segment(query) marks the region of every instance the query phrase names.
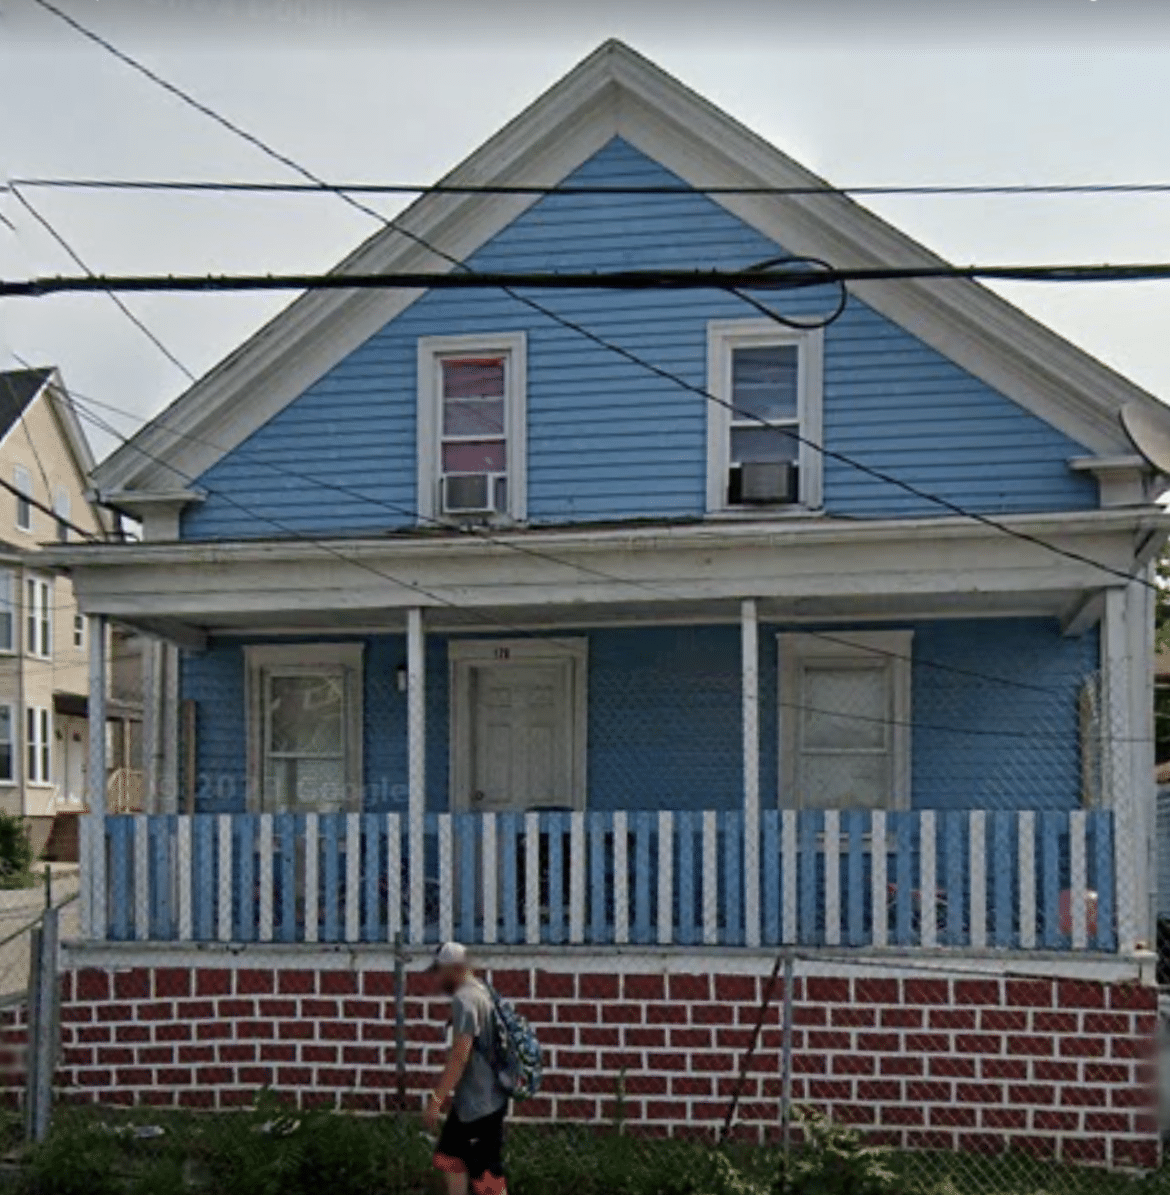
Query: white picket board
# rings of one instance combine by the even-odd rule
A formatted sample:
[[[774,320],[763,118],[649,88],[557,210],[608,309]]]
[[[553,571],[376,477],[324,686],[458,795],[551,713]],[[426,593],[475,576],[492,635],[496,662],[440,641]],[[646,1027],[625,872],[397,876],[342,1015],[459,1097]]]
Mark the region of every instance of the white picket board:
[[[841,938],[840,877],[840,837],[839,814],[838,810],[826,810],[824,814],[823,842],[825,889],[825,941],[828,946],[840,946]]]
[[[454,938],[453,918],[454,910],[452,820],[450,813],[439,813],[438,818],[439,890],[439,941],[446,942]]]
[[[614,940],[617,945],[627,944],[629,940],[628,844],[628,823],[626,811],[617,811],[612,815],[614,868],[613,876],[614,894]]]
[[[718,945],[718,890],[717,813],[710,809],[702,814],[702,869],[701,873],[702,893],[703,941],[705,945]]]
[[[388,940],[393,941],[395,936],[402,928],[401,818],[397,812],[391,812],[386,815],[387,864],[387,896],[386,919]]]
[[[1086,811],[1074,809],[1069,816],[1070,848],[1070,891],[1072,948],[1079,950],[1086,949],[1088,944],[1087,911]]]
[[[878,948],[888,945],[888,867],[886,817],[884,810],[874,810],[871,815],[870,839],[871,851],[872,945]]]
[[[982,810],[971,810],[969,817],[969,906],[970,941],[972,947],[981,949],[987,946],[987,876],[986,853],[986,813]]]
[[[1035,815],[1033,811],[1021,811],[1018,815],[1019,923],[1020,948],[1033,949],[1036,944],[1035,834]]]
[[[305,815],[304,922],[304,936],[306,942],[316,942],[318,938],[319,910],[319,821],[317,813],[312,812]]]
[[[664,810],[658,813],[658,882],[657,905],[657,940],[659,945],[670,945],[673,938],[673,854],[674,840],[672,811]]]
[[[585,904],[585,813],[577,809],[570,814],[570,866],[569,871],[570,885],[569,940],[572,945],[584,943]]]
[[[481,852],[483,939],[484,944],[495,944],[498,934],[498,855],[496,814],[488,811],[482,817]]]
[[[133,860],[135,936],[137,940],[147,940],[150,936],[149,834],[149,818],[144,814],[136,814],[133,819]]]
[[[933,810],[925,810],[920,815],[920,945],[926,949],[934,948],[937,943],[937,860],[936,818]]]
[[[350,811],[346,816],[345,904],[345,940],[351,942],[360,941],[361,905],[360,878],[361,874],[361,835],[360,814]]]
[[[540,943],[541,935],[539,889],[540,885],[539,864],[539,848],[540,834],[539,813],[529,811],[525,816],[525,937],[527,944],[535,945]]]
[[[274,909],[274,847],[273,816],[269,813],[261,813],[258,822],[259,886],[259,940],[264,941],[271,941],[273,937]]]
[[[782,942],[787,945],[796,944],[798,936],[797,868],[797,814],[795,809],[784,809],[781,815],[781,826],[782,842],[781,846],[782,868]]]
[[[217,818],[218,841],[217,928],[217,936],[220,941],[230,941],[232,937],[232,927],[233,895],[232,891],[233,869],[233,841],[232,837],[233,819],[231,814],[220,814]]]

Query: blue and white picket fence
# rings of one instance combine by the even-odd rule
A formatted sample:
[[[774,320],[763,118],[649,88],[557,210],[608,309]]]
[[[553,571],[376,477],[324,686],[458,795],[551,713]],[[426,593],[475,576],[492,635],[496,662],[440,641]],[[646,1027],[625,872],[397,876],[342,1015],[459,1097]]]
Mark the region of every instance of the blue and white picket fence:
[[[635,944],[684,947],[798,944],[804,947],[1117,950],[1113,815],[1108,811],[769,811],[758,826],[760,925],[745,925],[743,816],[738,811],[427,814],[422,829],[422,866],[411,883],[409,828],[397,813],[165,815],[108,816],[102,828],[107,894],[86,901],[85,926],[93,939],[172,941],[384,942],[420,923],[423,943],[456,937],[470,943],[513,945]],[[87,850],[97,850],[97,825],[88,825],[84,837]]]

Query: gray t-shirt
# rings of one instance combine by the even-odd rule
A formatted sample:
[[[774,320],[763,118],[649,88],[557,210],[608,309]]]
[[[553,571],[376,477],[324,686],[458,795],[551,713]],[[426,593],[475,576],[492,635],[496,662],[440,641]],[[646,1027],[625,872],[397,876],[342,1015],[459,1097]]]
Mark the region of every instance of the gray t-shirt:
[[[460,1121],[466,1123],[493,1114],[508,1102],[507,1092],[500,1084],[494,1068],[488,1060],[494,1056],[495,1046],[494,1006],[488,988],[478,979],[468,978],[452,996],[452,1036],[470,1035],[475,1041],[466,1067],[453,1093],[453,1110]]]

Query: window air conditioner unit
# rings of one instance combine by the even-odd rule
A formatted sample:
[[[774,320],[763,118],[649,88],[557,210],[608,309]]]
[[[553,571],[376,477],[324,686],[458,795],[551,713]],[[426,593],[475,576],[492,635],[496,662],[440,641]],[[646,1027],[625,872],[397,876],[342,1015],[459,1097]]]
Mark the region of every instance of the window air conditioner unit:
[[[744,462],[741,466],[741,499],[743,503],[776,505],[796,503],[798,495],[798,476],[796,463],[791,462]]]
[[[443,513],[454,515],[489,515],[503,511],[506,505],[506,473],[476,473],[472,474],[445,474],[440,478],[441,504]]]

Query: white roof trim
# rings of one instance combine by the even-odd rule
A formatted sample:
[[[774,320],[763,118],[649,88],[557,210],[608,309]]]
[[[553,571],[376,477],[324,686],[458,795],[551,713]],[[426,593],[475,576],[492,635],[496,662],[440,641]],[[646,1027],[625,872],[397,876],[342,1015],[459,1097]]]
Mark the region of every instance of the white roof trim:
[[[823,181],[622,43],[608,41],[445,177],[444,182],[555,185],[618,135],[695,186],[830,187]],[[102,463],[93,474],[100,490],[168,489],[197,478],[418,297],[421,291],[310,291],[293,302]],[[938,279],[858,283],[852,289],[863,301],[1096,454],[1117,455],[1132,452],[1117,414],[1126,402],[1137,401],[1170,420],[1170,408],[976,282]],[[722,206],[792,252],[826,258],[841,267],[939,265],[942,260],[846,196],[720,196]],[[422,195],[397,222],[460,260],[474,252],[536,201],[537,196],[445,194]],[[368,272],[451,268],[395,229],[383,228],[335,268]]]

